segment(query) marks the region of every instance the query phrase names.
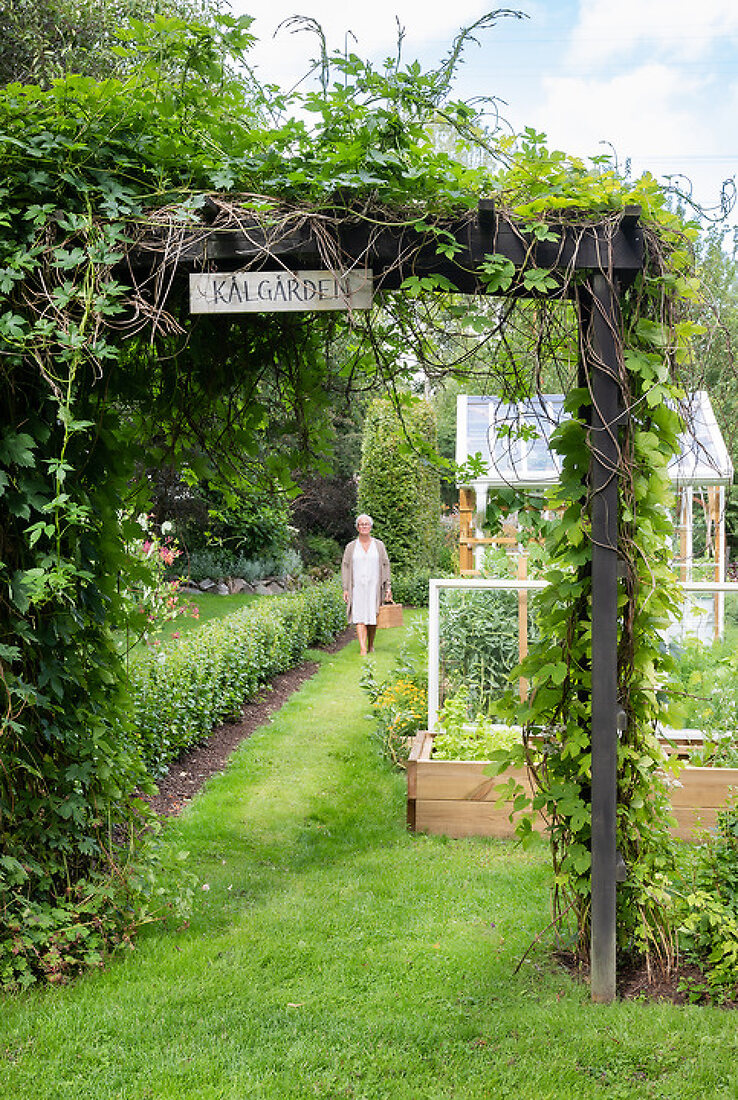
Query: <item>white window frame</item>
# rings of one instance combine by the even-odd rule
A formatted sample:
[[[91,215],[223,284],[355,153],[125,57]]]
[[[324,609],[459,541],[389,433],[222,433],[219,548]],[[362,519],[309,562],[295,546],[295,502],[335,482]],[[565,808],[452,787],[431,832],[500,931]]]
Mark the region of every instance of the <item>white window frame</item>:
[[[431,578],[429,582],[428,649],[428,730],[433,732],[438,718],[440,695],[439,661],[440,645],[440,589],[500,590],[517,592],[523,590],[532,591],[545,589],[549,583],[543,580],[527,580],[480,578],[465,578],[441,579]]]

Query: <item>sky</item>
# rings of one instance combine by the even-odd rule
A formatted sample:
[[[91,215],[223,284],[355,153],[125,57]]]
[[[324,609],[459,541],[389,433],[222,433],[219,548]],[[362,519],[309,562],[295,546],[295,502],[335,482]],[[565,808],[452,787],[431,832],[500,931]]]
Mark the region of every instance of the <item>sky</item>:
[[[495,96],[502,116],[514,132],[529,126],[548,135],[550,146],[587,158],[614,151],[620,166],[636,176],[647,170],[663,181],[668,176],[705,208],[719,208],[723,180],[738,177],[738,2],[731,0],[592,0],[522,0],[518,9],[525,18],[502,17],[468,46],[453,89],[458,97]],[[377,62],[397,52],[397,20],[404,27],[403,58],[432,68],[446,55],[457,32],[494,8],[472,0],[318,0],[230,0],[233,13],[254,16],[252,31],[260,39],[250,58],[261,78],[289,88],[302,78],[318,51],[315,36],[278,25],[295,14],[313,17],[323,26],[330,48],[352,50]],[[738,225],[738,210],[734,210],[729,224]]]

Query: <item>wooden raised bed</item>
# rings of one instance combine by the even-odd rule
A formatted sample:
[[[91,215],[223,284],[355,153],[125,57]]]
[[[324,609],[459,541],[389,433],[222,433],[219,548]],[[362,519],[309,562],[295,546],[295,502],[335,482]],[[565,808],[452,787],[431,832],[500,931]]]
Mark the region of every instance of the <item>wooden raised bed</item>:
[[[479,836],[506,837],[514,836],[514,822],[510,822],[511,803],[496,804],[495,787],[513,775],[529,793],[528,776],[523,769],[508,770],[499,776],[484,775],[489,764],[482,762],[432,760],[433,737],[425,730],[415,736],[407,766],[407,822],[410,830],[454,837]],[[723,806],[733,787],[738,789],[738,769],[694,767],[683,767],[678,782],[671,790],[672,807],[678,826],[671,832],[680,839],[694,839],[698,829],[714,827],[717,810]],[[539,818],[535,828],[544,829],[543,821]]]

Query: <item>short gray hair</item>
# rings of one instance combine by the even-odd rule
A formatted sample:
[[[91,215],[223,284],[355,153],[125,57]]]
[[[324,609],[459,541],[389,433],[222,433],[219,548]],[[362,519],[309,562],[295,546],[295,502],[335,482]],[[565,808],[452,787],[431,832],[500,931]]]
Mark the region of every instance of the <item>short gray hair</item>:
[[[356,517],[355,525],[356,525],[357,530],[359,525],[360,521],[367,521],[372,528],[374,520],[368,514],[362,513]]]

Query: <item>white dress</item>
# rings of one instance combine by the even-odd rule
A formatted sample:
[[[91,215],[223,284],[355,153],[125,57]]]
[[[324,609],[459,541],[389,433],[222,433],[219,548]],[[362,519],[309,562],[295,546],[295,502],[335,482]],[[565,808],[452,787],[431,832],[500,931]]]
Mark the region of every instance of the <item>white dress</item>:
[[[356,542],[353,557],[353,584],[351,617],[354,623],[376,625],[376,611],[380,572],[379,553],[374,539],[372,539],[367,550],[363,549],[359,541]]]

